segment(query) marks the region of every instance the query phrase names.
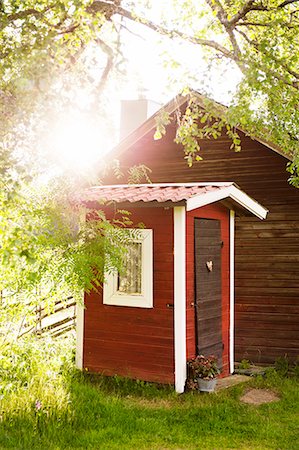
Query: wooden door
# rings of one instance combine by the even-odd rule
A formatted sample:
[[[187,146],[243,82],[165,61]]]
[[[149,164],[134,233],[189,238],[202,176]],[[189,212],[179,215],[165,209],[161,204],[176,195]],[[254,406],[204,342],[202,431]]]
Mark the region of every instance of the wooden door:
[[[222,368],[222,354],[223,350],[222,335],[222,301],[221,278],[221,251],[222,247],[221,232],[221,225],[220,220],[212,219],[201,219],[195,218],[194,228],[195,232],[195,299],[197,354],[207,356],[213,354],[218,358],[218,366]]]

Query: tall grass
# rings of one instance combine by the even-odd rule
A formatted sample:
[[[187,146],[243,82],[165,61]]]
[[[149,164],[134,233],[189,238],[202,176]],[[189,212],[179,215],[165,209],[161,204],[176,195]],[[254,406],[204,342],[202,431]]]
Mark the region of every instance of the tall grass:
[[[28,420],[35,423],[38,417],[43,414],[48,418],[53,414],[67,412],[70,394],[67,380],[70,372],[73,368],[73,347],[74,339],[71,335],[66,338],[55,340],[51,338],[41,339],[30,337],[20,340],[8,342],[2,348],[0,359],[0,411],[2,423],[12,424],[22,419],[24,423]]]
[[[0,431],[0,448],[53,450],[64,449],[263,449],[298,449],[299,382],[294,378],[283,378],[274,371],[266,378],[258,378],[248,383],[212,395],[193,393],[177,395],[170,386],[161,386],[115,377],[110,378],[78,372],[73,365],[73,342],[64,340],[33,341],[23,342],[19,347],[16,343],[2,355],[0,366],[1,382]],[[275,390],[281,398],[280,402],[262,405],[258,407],[241,403],[239,399],[248,385]]]

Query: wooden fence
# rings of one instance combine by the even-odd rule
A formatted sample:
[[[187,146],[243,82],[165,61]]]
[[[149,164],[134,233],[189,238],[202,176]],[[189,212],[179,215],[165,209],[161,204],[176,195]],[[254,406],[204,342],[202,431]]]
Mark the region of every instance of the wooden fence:
[[[71,296],[65,300],[55,302],[54,308],[49,311],[44,305],[38,305],[33,312],[33,319],[28,322],[24,322],[21,326],[19,332],[18,337],[20,337],[30,333],[39,335],[43,335],[47,334],[56,337],[70,331],[75,328],[76,320],[76,302]]]

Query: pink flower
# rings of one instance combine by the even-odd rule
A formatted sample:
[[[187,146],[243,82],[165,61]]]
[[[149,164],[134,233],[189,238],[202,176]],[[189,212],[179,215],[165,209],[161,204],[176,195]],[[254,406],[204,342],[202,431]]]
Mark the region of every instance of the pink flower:
[[[36,400],[35,405],[36,410],[38,411],[42,408],[42,404],[40,400]]]

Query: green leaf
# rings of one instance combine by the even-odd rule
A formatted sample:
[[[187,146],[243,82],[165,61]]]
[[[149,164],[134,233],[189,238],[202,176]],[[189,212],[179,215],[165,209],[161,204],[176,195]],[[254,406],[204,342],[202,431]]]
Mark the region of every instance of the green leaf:
[[[162,138],[162,135],[160,131],[156,130],[154,134],[154,140],[158,140]]]

